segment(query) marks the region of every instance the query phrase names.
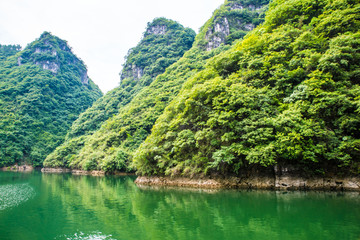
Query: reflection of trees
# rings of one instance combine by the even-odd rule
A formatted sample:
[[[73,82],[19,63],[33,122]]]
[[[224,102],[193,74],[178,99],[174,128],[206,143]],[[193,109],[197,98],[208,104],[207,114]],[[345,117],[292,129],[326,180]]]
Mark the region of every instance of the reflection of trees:
[[[137,238],[138,234],[134,224],[132,212],[131,199],[129,193],[136,191],[136,188],[131,177],[102,177],[80,176],[57,174],[44,174],[42,178],[51,190],[53,195],[55,195],[61,199],[68,223],[73,224],[79,231],[88,232],[100,231],[106,234],[112,234],[113,237],[120,236],[130,236],[127,239]]]
[[[155,191],[149,190],[144,190],[137,193],[136,201],[133,201],[134,212],[141,224],[146,227],[146,232],[151,233],[152,237],[161,234],[165,238],[171,237],[175,239],[230,239],[237,232],[237,228],[248,225],[252,214],[255,218],[258,215],[265,218],[271,217],[270,213],[263,213],[257,205],[261,201],[254,201],[249,198],[250,196],[246,194],[239,197],[239,192],[220,192],[211,194],[193,191],[179,190],[159,190]],[[260,196],[269,199],[274,198],[273,193],[269,192]],[[271,201],[266,201],[270,204],[267,209],[272,209],[271,205]],[[255,212],[248,211],[251,207]],[[246,208],[241,207],[246,205]]]
[[[158,188],[137,189],[132,177],[102,177],[59,175],[43,175],[43,180],[51,190],[52,194],[60,198],[69,222],[83,224],[77,228],[83,231],[100,231],[106,234],[110,234],[117,239],[262,239],[341,239],[352,236],[348,234],[358,231],[354,225],[344,226],[344,222],[355,223],[360,219],[359,204],[359,195],[344,194],[337,197],[336,193],[296,192],[252,191],[215,191],[207,192],[200,190],[189,190]],[[334,226],[343,226],[338,229]]]
[[[221,191],[210,194],[201,191],[163,190],[145,190],[137,192],[136,201],[133,201],[133,210],[141,226],[145,226],[147,234],[151,232],[151,236],[162,236],[159,238],[188,239],[342,239],[350,233],[356,231],[356,224],[343,227],[339,229],[335,226],[343,226],[346,221],[355,223],[360,219],[359,204],[360,200],[356,198],[351,199],[351,194],[346,194],[338,198],[335,193],[276,192],[270,191]],[[348,207],[358,210],[357,214],[350,216],[348,211],[343,210]],[[359,193],[354,195],[358,197]]]

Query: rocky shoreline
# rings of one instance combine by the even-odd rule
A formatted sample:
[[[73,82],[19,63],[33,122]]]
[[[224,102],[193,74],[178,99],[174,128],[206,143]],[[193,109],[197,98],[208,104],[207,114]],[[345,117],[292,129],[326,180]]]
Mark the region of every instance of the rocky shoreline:
[[[101,176],[105,176],[107,173],[104,171],[95,170],[89,171],[76,169],[60,168],[42,168],[41,171],[43,173],[71,173],[74,175],[84,175]],[[119,172],[116,172],[111,174],[112,175],[119,175],[121,176],[134,175],[134,173],[127,173]]]
[[[74,175],[85,175],[100,176],[104,176],[105,174],[105,172],[103,171],[89,171],[73,169],[61,168],[42,168],[41,171],[43,173],[71,173]]]
[[[21,172],[30,172],[34,170],[34,167],[30,165],[28,165],[24,164],[26,165],[15,165],[7,167],[0,168],[0,170],[4,171]]]
[[[338,191],[360,191],[360,177],[335,178],[307,178],[290,177],[290,176],[278,178],[266,177],[255,177],[243,178],[237,177],[213,179],[207,178],[198,179],[184,178],[158,177],[154,176],[148,177],[144,176],[139,176],[134,182],[140,186],[147,185],[168,186],[181,187],[199,188],[218,189],[222,188],[239,189],[262,189],[285,190],[315,190]]]
[[[254,172],[242,176],[220,177],[196,177],[192,178],[180,177],[139,176],[136,178],[135,183],[140,186],[158,186],[181,187],[192,188],[215,189],[227,188],[228,189],[261,189],[284,190],[314,190],[337,191],[356,191],[360,192],[360,176],[342,177],[337,176],[317,177],[305,177],[300,175],[290,167],[275,167],[273,172],[263,173],[262,174]],[[41,173],[71,173],[74,175],[81,175],[104,176],[108,173],[102,171],[95,170],[91,171],[63,168],[42,168]],[[33,166],[25,165],[15,165],[15,166],[0,168],[4,171],[29,172],[34,170]],[[110,175],[136,175],[133,173],[114,172]]]
[[[277,165],[272,168],[261,169],[254,169],[246,171],[236,176],[218,176],[186,178],[182,177],[170,177],[148,176],[139,176],[135,181],[136,184],[145,186],[150,185],[199,188],[216,189],[222,188],[243,189],[262,189],[285,190],[314,190],[337,191],[360,191],[360,175],[347,176],[345,177],[329,173],[324,176],[307,176],[300,169],[293,166],[283,166]]]

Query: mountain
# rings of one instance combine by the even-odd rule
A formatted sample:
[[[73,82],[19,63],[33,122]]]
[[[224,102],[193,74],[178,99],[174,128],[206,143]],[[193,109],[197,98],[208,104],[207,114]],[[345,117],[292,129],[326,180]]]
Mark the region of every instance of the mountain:
[[[46,156],[62,143],[66,134],[74,120],[97,99],[102,95],[101,90],[87,77],[87,69],[83,62],[73,54],[67,42],[45,31],[37,40],[31,43],[23,50],[18,46],[0,46],[0,166],[7,166],[17,163],[26,163],[36,166],[41,165]]]
[[[150,84],[158,75],[164,72],[167,67],[175,62],[192,46],[195,36],[195,32],[189,28],[185,28],[177,22],[163,18],[157,18],[148,24],[141,40],[136,47],[129,50],[128,54],[120,76],[120,86],[109,92],[101,98],[91,107],[86,111],[80,115],[78,119],[73,123],[66,137],[66,141],[51,154],[47,158],[45,162],[45,166],[59,167],[68,166],[68,165],[84,145],[84,141],[100,128],[104,122],[115,115],[135,97],[139,91]]]
[[[319,1],[303,0],[273,0],[266,14],[265,22],[245,37],[243,41],[236,42],[230,49],[211,59],[203,70],[185,82],[180,93],[168,106],[165,111],[157,120],[151,134],[134,155],[135,165],[140,175],[197,176],[210,175],[229,176],[253,172],[285,170],[324,176],[334,174],[347,176],[360,173],[360,85],[360,1],[346,0],[323,0]]]
[[[57,161],[46,161],[45,165],[50,167],[59,166],[89,170],[98,169],[108,172],[119,171],[133,171],[131,163],[133,154],[139,146],[151,132],[153,125],[165,108],[178,93],[181,88],[183,83],[205,67],[207,60],[216,55],[229,48],[228,42],[233,43],[235,36],[241,37],[241,34],[234,34],[237,32],[247,32],[260,23],[264,12],[267,6],[263,1],[227,1],[220,8],[215,11],[212,17],[202,28],[200,32],[196,37],[193,47],[188,51],[178,61],[166,68],[165,72],[157,77],[150,85],[143,88],[138,93],[129,103],[121,108],[118,113],[103,123],[100,128],[91,135],[82,138],[81,143],[72,141],[68,148],[61,148],[61,154],[51,155],[51,158]],[[226,37],[233,33],[233,40],[229,41]],[[214,36],[218,35],[225,36],[219,40]],[[131,73],[138,73],[142,71],[128,71]],[[162,32],[160,28],[157,32]]]

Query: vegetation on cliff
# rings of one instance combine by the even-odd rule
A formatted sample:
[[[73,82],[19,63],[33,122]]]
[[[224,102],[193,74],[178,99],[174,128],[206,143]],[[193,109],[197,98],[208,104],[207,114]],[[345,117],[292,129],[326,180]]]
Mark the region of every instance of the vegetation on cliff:
[[[2,64],[6,58],[10,57],[10,56],[14,55],[20,51],[21,50],[21,46],[19,45],[1,45],[0,43],[0,64]]]
[[[227,11],[229,16],[233,13],[252,11],[259,11],[258,15],[262,11],[248,8],[248,5],[244,5],[242,10],[240,7],[232,9],[230,5],[223,5],[220,11],[215,11],[211,20],[205,24],[201,31],[197,36],[193,46],[180,60],[168,67],[164,73],[160,75],[148,86],[144,88],[134,97],[130,103],[120,108],[119,113],[105,121],[102,125],[99,130],[95,131],[93,135],[87,137],[83,137],[81,145],[74,141],[69,141],[76,150],[72,152],[71,147],[62,149],[64,157],[51,157],[57,161],[46,161],[46,166],[62,166],[74,168],[79,168],[87,170],[100,169],[108,172],[117,171],[130,171],[134,169],[131,167],[132,156],[134,152],[150,133],[154,123],[169,103],[178,93],[185,81],[203,69],[208,59],[229,48],[224,41],[218,46],[213,49],[206,49],[202,43],[204,39],[208,42],[214,42],[216,39],[211,38],[205,39],[206,35],[210,36],[209,32],[221,34],[231,34],[228,32],[224,32],[221,24],[216,27],[211,22],[221,17],[222,12]],[[246,23],[252,23],[252,19],[247,19],[239,18],[235,13],[237,20]],[[228,2],[237,3],[239,7],[243,1],[226,1]],[[227,23],[236,22],[229,19]],[[236,25],[243,30],[242,25]]]
[[[62,143],[66,134],[70,127],[72,122],[102,94],[98,87],[87,77],[87,70],[83,62],[74,55],[66,42],[45,31],[39,39],[31,43],[23,50],[18,46],[0,46],[0,166],[7,166],[17,163],[26,163],[36,166],[41,165],[46,156]]]
[[[270,5],[264,23],[227,51],[209,61],[205,69],[187,81],[179,94],[169,105],[153,127],[152,133],[141,146],[135,155],[135,164],[140,175],[180,175],[187,176],[212,173],[235,174],[254,166],[266,167],[285,164],[298,166],[305,171],[322,174],[330,169],[349,174],[360,173],[360,85],[360,5],[358,1],[348,0],[321,0],[317,1],[305,0],[275,0]]]
[[[48,167],[64,167],[88,170],[102,170],[108,172],[137,170],[140,175],[190,176],[212,174],[230,175],[261,168],[269,170],[277,166],[290,165],[307,173],[323,175],[328,172],[347,175],[360,173],[360,85],[360,2],[353,0],[273,0],[269,7],[266,0],[227,0],[214,13],[201,29],[196,38],[194,32],[173,21],[161,18],[149,23],[141,41],[135,48],[129,50],[120,78],[120,86],[101,98],[90,108],[78,117],[80,113],[92,104],[101,94],[97,87],[88,79],[85,66],[71,51],[66,42],[46,33],[23,50],[18,46],[0,46],[0,166],[23,162],[40,165],[47,155],[44,165]],[[265,15],[265,22],[260,25]]]
[[[104,122],[115,115],[132,100],[141,89],[147,86],[160,74],[164,72],[167,67],[178,60],[192,46],[195,36],[195,32],[189,28],[185,28],[177,22],[163,18],[158,18],[147,24],[147,28],[144,33],[143,37],[136,47],[130,49],[128,54],[120,76],[121,81],[120,86],[109,92],[101,98],[91,107],[86,111],[80,115],[78,119],[73,123],[64,143],[48,156],[45,162],[45,166],[58,167],[69,167],[68,164],[72,163],[79,152],[83,147],[85,141],[101,127]]]
[[[216,48],[222,44],[230,45],[235,41],[244,37],[248,32],[252,30],[258,25],[264,21],[265,13],[268,7],[269,0],[226,0],[225,3],[215,10],[212,17],[203,25],[198,36],[197,46],[209,50]]]

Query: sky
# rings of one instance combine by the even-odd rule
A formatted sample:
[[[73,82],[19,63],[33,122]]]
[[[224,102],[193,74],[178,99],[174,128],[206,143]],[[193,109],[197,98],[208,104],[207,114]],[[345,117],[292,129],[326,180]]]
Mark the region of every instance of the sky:
[[[40,37],[42,32],[47,31],[68,42],[74,53],[87,65],[89,77],[97,84],[104,93],[118,86],[120,81],[119,74],[125,61],[125,57],[129,49],[136,46],[140,40],[148,22],[158,17],[165,17],[176,21],[186,27],[190,27],[198,33],[200,28],[211,16],[214,10],[222,4],[225,0],[0,0],[0,44],[19,44],[24,48],[29,43]]]

